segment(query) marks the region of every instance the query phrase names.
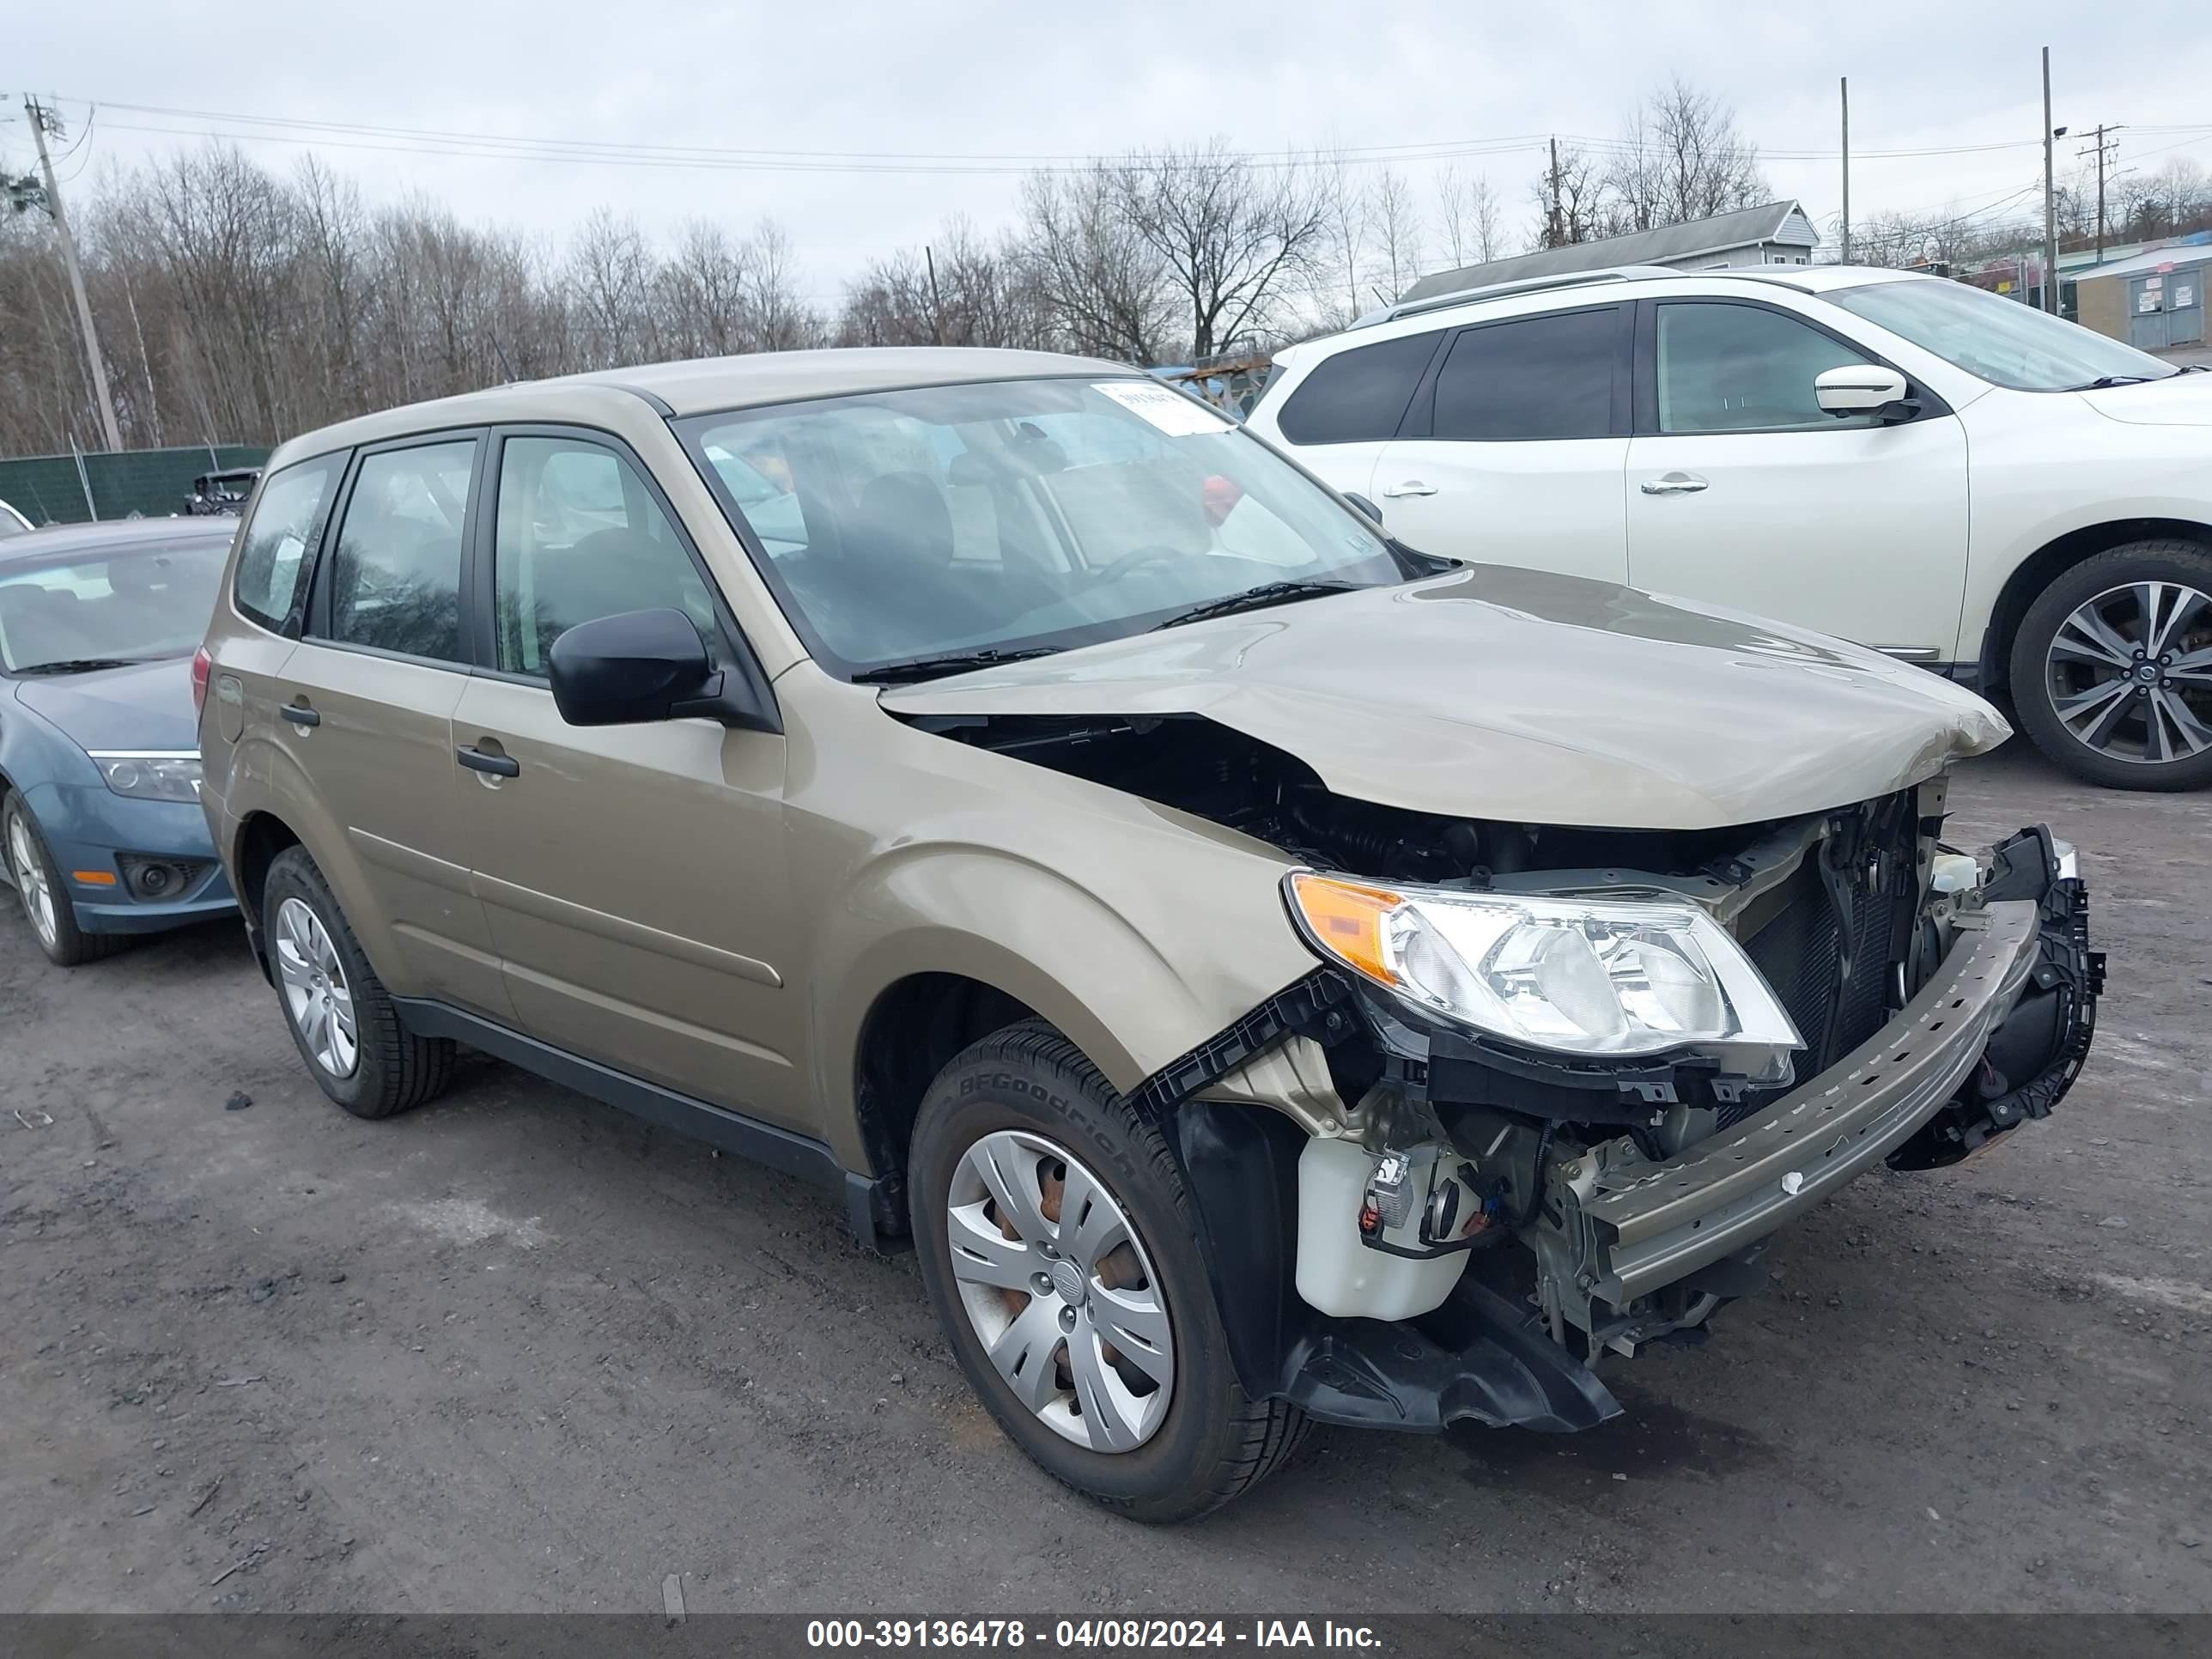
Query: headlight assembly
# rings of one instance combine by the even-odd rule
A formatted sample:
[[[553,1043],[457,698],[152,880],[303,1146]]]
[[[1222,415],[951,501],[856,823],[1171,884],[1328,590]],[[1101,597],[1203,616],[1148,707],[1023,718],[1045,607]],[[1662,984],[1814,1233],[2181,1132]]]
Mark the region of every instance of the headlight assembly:
[[[1699,907],[1667,896],[1584,898],[1530,896],[1353,881],[1299,872],[1285,878],[1285,896],[1300,929],[1316,950],[1423,1012],[1520,1045],[1584,1058],[1630,1058],[1681,1048],[1737,1050],[1731,1060],[1753,1076],[1781,1074],[1790,1051],[1805,1046],[1791,1019],[1735,941]]]
[[[198,751],[90,751],[90,757],[100,771],[109,789],[117,794],[136,799],[197,803],[200,797],[203,763]]]

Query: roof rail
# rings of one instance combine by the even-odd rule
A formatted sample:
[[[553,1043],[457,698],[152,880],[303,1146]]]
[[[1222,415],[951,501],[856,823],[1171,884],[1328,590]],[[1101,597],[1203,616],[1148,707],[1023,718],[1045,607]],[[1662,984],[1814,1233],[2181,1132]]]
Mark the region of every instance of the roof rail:
[[[1686,272],[1662,266],[1635,265],[1599,269],[1494,283],[1410,301],[1402,301],[1360,317],[1349,326],[1358,329],[1476,301],[1559,289],[1682,276]]]

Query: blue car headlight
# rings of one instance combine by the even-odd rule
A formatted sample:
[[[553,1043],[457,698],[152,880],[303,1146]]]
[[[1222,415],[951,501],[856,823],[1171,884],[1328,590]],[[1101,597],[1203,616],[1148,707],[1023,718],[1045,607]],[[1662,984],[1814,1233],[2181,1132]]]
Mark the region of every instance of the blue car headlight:
[[[192,803],[199,801],[202,780],[202,761],[197,750],[142,751],[90,751],[90,758],[100,769],[109,790],[119,795],[135,799]]]

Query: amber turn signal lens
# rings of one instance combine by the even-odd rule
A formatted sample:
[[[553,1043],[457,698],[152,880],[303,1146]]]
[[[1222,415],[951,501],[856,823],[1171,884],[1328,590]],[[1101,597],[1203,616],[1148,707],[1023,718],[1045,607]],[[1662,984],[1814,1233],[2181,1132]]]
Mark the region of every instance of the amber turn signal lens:
[[[81,884],[89,885],[112,886],[117,884],[117,877],[112,872],[88,870],[72,871],[72,878]]]
[[[1293,903],[1314,944],[1356,969],[1385,984],[1398,984],[1398,977],[1386,964],[1383,946],[1383,923],[1389,913],[1402,902],[1401,896],[1389,890],[1301,872],[1292,875],[1289,884]]]

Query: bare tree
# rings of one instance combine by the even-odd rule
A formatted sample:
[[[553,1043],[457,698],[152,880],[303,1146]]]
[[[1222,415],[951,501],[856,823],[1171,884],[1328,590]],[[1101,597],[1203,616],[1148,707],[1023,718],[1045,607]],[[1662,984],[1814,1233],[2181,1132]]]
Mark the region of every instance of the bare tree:
[[[1146,365],[1163,362],[1175,318],[1166,289],[1167,263],[1122,212],[1122,194],[1115,176],[1103,161],[1071,173],[1036,172],[1024,179],[1021,196],[1020,258],[1029,281],[1063,343],[1074,350]]]
[[[1769,185],[1758,163],[1757,147],[1741,134],[1733,108],[1678,76],[1638,104],[1627,124],[1620,149],[1603,175],[1605,234],[1621,234],[1697,220],[1761,203],[1770,198]]]
[[[1320,249],[1327,218],[1322,197],[1304,168],[1296,165],[1262,169],[1216,138],[1202,147],[1173,148],[1139,155],[1118,167],[1113,174],[1115,204],[1129,228],[1161,260],[1187,319],[1192,356],[1200,361],[1270,324],[1288,289],[1310,269]]]
[[[618,216],[603,206],[587,216],[571,244],[567,279],[574,295],[580,353],[588,366],[599,367],[645,360],[654,355],[650,347],[653,264],[643,232],[634,217]]]
[[[1394,302],[1419,274],[1425,227],[1404,175],[1384,165],[1372,175],[1368,193],[1372,206],[1371,219],[1374,228],[1374,284]]]
[[[1440,175],[1437,186],[1437,228],[1446,251],[1455,268],[1489,262],[1504,255],[1498,198],[1485,174],[1463,179],[1454,166],[1447,166]]]
[[[766,351],[803,349],[825,343],[825,331],[821,319],[805,303],[798,289],[795,260],[787,234],[777,222],[764,217],[757,222],[744,243],[744,317],[747,335],[747,349]]]
[[[742,350],[746,336],[747,273],[745,256],[720,224],[696,218],[684,226],[674,254],[660,269],[657,285],[670,350],[678,356],[724,356]]]
[[[1598,165],[1586,151],[1554,143],[1547,166],[1532,188],[1532,198],[1539,211],[1529,241],[1533,249],[1577,245],[1603,234],[1604,185]]]
[[[1331,328],[1345,327],[1370,308],[1361,287],[1368,240],[1369,194],[1345,157],[1338,155],[1316,162],[1314,179],[1322,215],[1322,227],[1308,279],[1321,322]]]

